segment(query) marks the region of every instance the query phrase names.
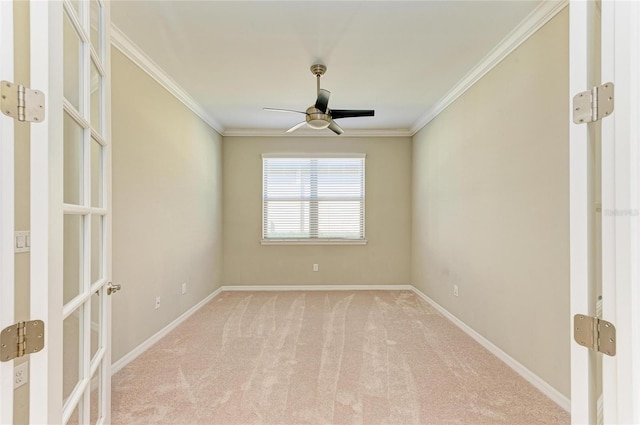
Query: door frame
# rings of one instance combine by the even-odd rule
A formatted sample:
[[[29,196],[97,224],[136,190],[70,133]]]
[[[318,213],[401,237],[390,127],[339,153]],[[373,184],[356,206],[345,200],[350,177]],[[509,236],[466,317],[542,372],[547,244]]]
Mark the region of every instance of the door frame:
[[[589,86],[589,55],[587,42],[589,38],[589,3],[585,1],[571,1],[569,7],[569,112],[567,118],[569,122],[569,175],[570,187],[569,192],[570,214],[569,221],[570,243],[570,317],[579,314],[595,315],[595,305],[589,292],[590,271],[589,266],[589,174],[588,129],[586,124],[576,125],[571,120],[573,109],[571,103],[573,94],[587,90]],[[590,394],[595,383],[595,378],[592,374],[591,359],[592,355],[590,351],[576,344],[573,340],[573,323],[570,323],[571,346],[571,415],[572,423],[580,424],[595,423],[595,405]]]
[[[14,284],[15,268],[14,237],[14,204],[15,181],[14,168],[14,120],[0,113],[0,263],[0,329],[13,325],[15,321],[15,291]],[[14,45],[13,22],[13,1],[0,1],[0,80],[14,81]],[[13,423],[13,402],[14,396],[13,375],[14,361],[0,362],[0,423]]]
[[[640,134],[640,33],[636,25],[640,18],[640,3],[609,1],[602,1],[602,82],[613,81],[615,85],[615,109],[613,114],[602,121],[603,168],[602,175],[602,242],[603,277],[602,288],[602,318],[614,323],[617,328],[617,353],[615,357],[604,356],[602,372],[604,423],[640,423],[640,406],[635,406],[634,401],[640,397],[640,371],[633,367],[633,359],[640,355],[640,288],[640,267],[637,259],[640,254],[640,230],[638,201],[640,190],[639,152],[638,141]],[[597,355],[573,342],[573,315],[578,314],[596,315],[593,294],[589,287],[589,210],[588,135],[587,124],[577,125],[570,121],[569,167],[570,179],[570,300],[571,322],[571,414],[573,424],[596,423],[597,397],[594,390],[598,377],[593,374],[591,363]],[[570,5],[570,97],[591,87],[589,83],[589,8],[595,3],[571,0]]]

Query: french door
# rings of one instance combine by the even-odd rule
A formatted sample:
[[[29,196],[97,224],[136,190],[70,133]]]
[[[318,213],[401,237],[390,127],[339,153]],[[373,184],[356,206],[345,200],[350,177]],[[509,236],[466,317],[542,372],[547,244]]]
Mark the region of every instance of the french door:
[[[30,1],[30,86],[45,93],[45,120],[31,124],[30,194],[15,194],[30,197],[31,250],[30,255],[30,317],[45,321],[45,346],[41,352],[29,355],[29,423],[100,424],[110,422],[110,334],[111,255],[111,192],[109,2],[101,0]],[[13,204],[13,123],[3,116],[0,122],[2,170],[0,184],[2,204],[0,208],[0,230],[2,238],[0,303],[3,328],[13,320]],[[0,1],[1,40],[0,70],[3,79],[12,80],[13,41],[9,39],[13,17],[11,2]],[[0,374],[1,382],[0,423],[13,423],[13,361],[1,363]]]
[[[571,341],[571,380],[572,422],[577,424],[614,423],[640,423],[640,373],[636,359],[640,358],[640,211],[638,200],[640,193],[640,152],[638,148],[640,129],[640,8],[639,2],[603,0],[604,1],[570,1],[570,86],[571,96],[608,82],[614,83],[614,112],[596,122],[570,124],[570,212],[571,248],[571,315],[581,314],[598,317],[614,324],[617,329],[617,337],[606,337],[617,342],[615,357],[588,350]]]

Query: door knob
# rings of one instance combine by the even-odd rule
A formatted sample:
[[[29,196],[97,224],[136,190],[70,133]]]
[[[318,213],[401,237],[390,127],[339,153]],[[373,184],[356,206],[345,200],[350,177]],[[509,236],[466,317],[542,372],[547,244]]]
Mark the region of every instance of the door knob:
[[[116,292],[120,290],[121,288],[121,284],[113,284],[112,282],[108,282],[107,287],[107,295],[111,295],[111,294]]]

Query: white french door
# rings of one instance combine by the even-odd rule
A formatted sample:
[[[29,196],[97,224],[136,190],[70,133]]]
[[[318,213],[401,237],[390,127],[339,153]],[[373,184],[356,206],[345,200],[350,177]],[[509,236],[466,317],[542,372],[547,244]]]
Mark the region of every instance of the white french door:
[[[570,96],[607,82],[614,82],[614,112],[600,121],[587,124],[570,123],[571,316],[578,314],[596,316],[614,324],[617,329],[615,356],[608,356],[588,350],[572,341],[571,350],[571,380],[572,422],[576,424],[615,423],[640,423],[640,370],[636,359],[640,357],[640,208],[638,201],[640,192],[639,153],[640,121],[640,3],[607,0],[597,3],[593,1],[570,1]]]
[[[66,1],[31,2],[31,85],[46,93],[46,121],[31,126],[31,316],[45,321],[46,337],[44,352],[31,358],[30,423],[110,423],[110,331],[111,219],[110,173],[111,163],[109,96],[109,3],[101,0]]]

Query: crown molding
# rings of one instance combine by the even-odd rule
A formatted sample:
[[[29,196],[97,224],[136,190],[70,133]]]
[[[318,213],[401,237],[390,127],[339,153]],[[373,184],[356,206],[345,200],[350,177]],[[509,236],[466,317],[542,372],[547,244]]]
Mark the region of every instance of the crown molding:
[[[338,137],[329,131],[325,132],[309,129],[301,129],[293,133],[286,133],[280,129],[226,129],[207,113],[203,107],[180,86],[158,65],[151,59],[116,26],[112,24],[111,33],[111,41],[114,46],[145,72],[221,135],[227,137]],[[412,137],[411,129],[352,129],[346,131],[340,138],[357,137]]]
[[[326,138],[330,137],[343,138],[368,137],[412,137],[412,130],[404,129],[346,129],[344,134],[339,136],[329,131],[322,131],[302,128],[292,133],[287,133],[281,129],[227,129],[223,134],[224,137],[261,137],[298,138],[302,137],[307,138],[315,138],[319,137]]]
[[[224,131],[223,127],[205,111],[205,109],[197,102],[180,86],[159,66],[152,60],[134,43],[116,26],[112,24],[111,29],[111,43],[115,47],[131,60],[151,77],[167,90],[218,133],[222,135]]]
[[[568,5],[568,0],[545,0],[534,10],[494,48],[467,74],[438,102],[427,111],[416,123],[412,128],[410,134],[414,135],[424,127],[486,74],[491,70]]]
[[[355,129],[347,130],[340,138],[359,137],[410,137],[414,135],[424,127],[479,80],[568,5],[568,0],[545,0],[533,11],[495,47],[440,100],[418,119],[411,129]],[[338,137],[332,133],[308,129],[302,129],[290,134],[286,133],[279,129],[226,129],[205,111],[203,107],[196,101],[134,43],[116,26],[112,24],[111,33],[111,41],[114,46],[191,110],[222,136],[229,137]]]

